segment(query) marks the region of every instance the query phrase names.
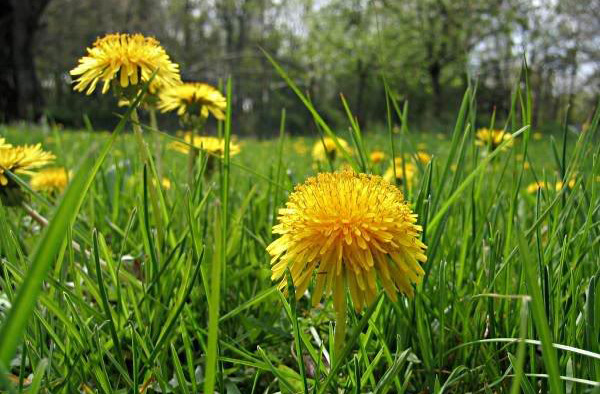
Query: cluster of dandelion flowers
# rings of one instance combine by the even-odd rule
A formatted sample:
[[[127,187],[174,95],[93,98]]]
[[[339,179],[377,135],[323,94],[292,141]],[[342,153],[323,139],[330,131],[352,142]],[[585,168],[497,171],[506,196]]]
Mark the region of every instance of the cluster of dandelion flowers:
[[[513,146],[513,136],[509,133],[503,130],[490,130],[486,128],[478,130],[475,136],[476,138],[475,145],[481,146],[488,147],[492,150],[497,149],[503,142],[508,141],[507,146]]]
[[[338,146],[333,138],[328,137],[324,137],[324,138],[317,140],[313,147],[312,154],[314,160],[324,162],[329,158],[329,160],[334,161],[339,153],[340,148],[344,151],[350,154],[352,151],[348,143],[343,139],[338,137],[337,140],[339,147]]]
[[[186,132],[183,137],[184,143],[178,141],[172,142],[169,146],[170,149],[186,154],[190,152],[190,147],[194,147],[196,149],[205,151],[211,155],[216,156],[223,157],[225,152],[225,140],[222,138],[210,136],[195,136],[190,132]],[[238,154],[241,150],[240,146],[232,141],[229,142],[229,152],[230,156]]]
[[[555,183],[538,181],[530,184],[526,187],[527,192],[532,194],[537,192],[539,190],[549,189],[553,189],[557,192],[562,190],[565,185],[563,181],[558,181]],[[566,184],[569,189],[573,189],[576,183],[576,179],[570,179]]]
[[[207,118],[210,112],[216,118],[220,120],[224,120],[226,107],[227,106],[226,99],[219,90],[210,85],[203,83],[186,82],[163,90],[159,95],[159,99],[158,108],[163,112],[173,111],[176,110],[178,115],[182,116],[186,114],[192,115],[196,112],[193,110],[197,108],[197,112],[202,118]]]
[[[42,150],[40,143],[36,145],[27,145],[21,146],[0,148],[0,186],[6,186],[10,183],[6,173],[7,170],[18,174],[23,174],[32,175],[34,170],[52,162],[56,158],[53,154]]]
[[[41,170],[32,175],[30,183],[33,190],[51,193],[59,193],[65,190],[71,176],[70,172],[64,168],[58,167],[60,168],[49,168]]]
[[[154,93],[163,88],[181,83],[178,64],[172,62],[164,49],[156,39],[138,34],[131,34],[113,33],[97,39],[91,48],[87,48],[87,55],[79,59],[79,64],[69,73],[76,78],[74,90],[89,94],[93,92],[99,82],[103,82],[102,93],[107,93],[113,80],[120,88],[136,87],[149,81],[154,72],[157,72],[149,87],[150,93]]]
[[[289,268],[298,298],[305,292],[314,277],[316,278],[312,297],[313,305],[318,304],[324,294],[333,294],[335,312],[340,316],[345,312],[345,293],[348,286],[354,308],[359,312],[375,300],[378,293],[377,278],[389,297],[395,301],[398,291],[410,296],[414,293],[412,285],[421,282],[424,272],[419,262],[426,262],[425,251],[426,247],[418,238],[422,228],[416,224],[417,217],[411,210],[398,189],[377,175],[356,174],[352,170],[333,173],[321,173],[296,187],[285,207],[279,211],[278,224],[273,227],[273,233],[282,235],[266,248],[272,259],[272,279],[280,281],[279,288],[283,289],[286,284],[285,272]]]

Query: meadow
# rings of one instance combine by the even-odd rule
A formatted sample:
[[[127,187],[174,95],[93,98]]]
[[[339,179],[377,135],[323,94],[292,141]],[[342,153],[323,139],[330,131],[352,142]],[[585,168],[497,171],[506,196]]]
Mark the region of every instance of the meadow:
[[[332,130],[279,66],[273,65],[304,102],[323,136],[291,137],[286,132],[284,111],[279,138],[261,140],[236,136],[230,110],[216,113],[219,148],[196,147],[193,135],[163,132],[139,120],[136,109],[145,91],[129,97],[130,107],[120,109],[121,121],[113,132],[62,130],[57,127],[0,126],[0,137],[13,146],[41,143],[42,149],[57,156],[51,165],[66,168],[68,185],[64,191],[33,187],[36,170],[25,174],[5,167],[0,212],[0,322],[0,383],[6,392],[79,392],[360,393],[525,392],[587,393],[600,391],[600,294],[598,290],[600,239],[600,157],[598,108],[580,130],[567,125],[553,134],[531,130],[531,95],[525,78],[516,87],[509,114],[479,114],[475,92],[468,88],[454,124],[442,130],[413,130],[407,120],[410,108],[388,97],[388,125],[379,131],[363,132],[348,108],[348,130]],[[408,202],[401,207],[417,214],[418,229],[404,247],[427,244],[421,274],[411,281],[398,297],[381,275],[371,294],[347,275],[349,291],[310,300],[320,284],[299,280],[292,264],[283,272],[283,292],[272,279],[278,254],[267,246],[282,236],[274,228],[291,209],[283,209],[296,187],[319,172],[336,172],[348,179],[375,180],[377,186]],[[396,186],[366,175],[361,178],[355,173],[380,174]],[[366,195],[345,195],[348,205]],[[230,80],[225,90],[230,103],[232,87]],[[330,204],[320,196],[315,205]]]

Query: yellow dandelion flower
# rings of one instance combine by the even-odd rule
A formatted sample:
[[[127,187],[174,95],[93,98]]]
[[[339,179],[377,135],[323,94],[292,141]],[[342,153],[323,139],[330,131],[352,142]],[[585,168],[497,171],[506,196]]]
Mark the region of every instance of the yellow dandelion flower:
[[[534,132],[533,135],[533,139],[537,141],[542,140],[543,138],[543,134],[540,132]]]
[[[506,145],[511,146],[513,145],[513,138],[511,134],[502,130],[490,130],[486,128],[478,130],[476,134],[476,139],[475,143],[479,146],[489,147],[492,151],[499,147],[504,141],[511,141]]]
[[[9,148],[10,148],[13,146],[6,142],[5,138],[0,138],[0,149]]]
[[[303,155],[307,153],[308,152],[308,148],[305,144],[303,140],[297,140],[293,145],[293,147],[296,153],[300,155]]]
[[[337,156],[338,152],[338,147],[335,142],[333,138],[328,137],[324,137],[323,139],[318,138],[313,147],[312,154],[314,161],[326,161],[328,156],[331,161],[334,161]],[[348,153],[351,154],[351,149],[348,143],[343,139],[338,137],[337,140],[341,148]]]
[[[423,151],[420,151],[416,153],[416,158],[420,163],[424,164],[428,164],[431,160],[431,155]]]
[[[64,191],[71,176],[70,172],[63,168],[47,168],[39,171],[32,175],[30,183],[33,190],[47,192],[51,193]]]
[[[379,291],[377,281],[390,298],[395,301],[398,291],[412,297],[414,284],[420,283],[425,273],[419,262],[427,261],[425,253],[426,246],[418,239],[422,228],[417,223],[417,215],[413,213],[399,190],[379,176],[344,171],[333,173],[321,173],[298,186],[290,196],[285,208],[279,210],[278,224],[273,227],[273,233],[282,235],[267,247],[272,266],[272,280],[279,281],[278,288],[283,289],[286,285],[285,271],[289,268],[299,298],[316,277],[312,298],[313,305],[318,305],[323,295],[333,294],[334,308],[338,316],[345,316],[345,294],[348,287],[354,308],[359,312],[374,301]]]
[[[6,170],[19,174],[25,174],[30,175],[32,174],[31,170],[41,167],[51,162],[56,157],[51,153],[42,151],[41,144],[31,145],[19,146],[8,148],[0,148],[0,186],[6,186],[9,182],[9,180],[5,173]]]
[[[546,185],[544,182],[538,181],[539,182],[534,182],[528,185],[526,189],[528,193],[530,193],[532,194],[537,192],[538,190],[547,188],[546,187]]]
[[[169,144],[169,148],[185,154],[189,153],[190,145],[192,145],[196,148],[207,152],[210,154],[216,155],[223,157],[225,150],[225,140],[221,138],[209,136],[193,136],[191,132],[184,133],[183,139],[187,144],[177,141]],[[229,150],[231,156],[238,154],[241,150],[239,145],[232,141],[230,141]]]
[[[131,34],[113,33],[97,39],[91,48],[87,48],[87,55],[79,59],[79,65],[69,72],[75,79],[76,84],[74,90],[81,92],[86,91],[86,94],[91,94],[95,89],[98,82],[103,81],[102,94],[106,93],[109,89],[112,82],[118,83],[121,88],[125,88],[147,82],[156,70],[156,75],[149,87],[150,93],[155,93],[161,88],[175,85],[181,82],[179,72],[179,66],[171,61],[167,53],[157,40],[151,37],[146,37],[140,34]]]
[[[575,179],[570,179],[567,183],[567,185],[566,185],[569,189],[573,189],[575,187],[576,181]],[[564,184],[562,181],[558,181],[555,185],[555,190],[558,191],[562,190],[564,186]]]
[[[168,178],[164,177],[163,177],[161,181],[161,186],[166,190],[170,190],[171,188],[171,182]]]
[[[398,157],[394,160],[395,171],[395,175],[397,180],[399,184],[404,184],[406,179],[406,184],[409,188],[412,186],[412,182],[417,171],[417,169],[415,165],[407,161],[403,166],[403,159]],[[394,167],[390,165],[382,177],[388,182],[392,182],[394,178]]]
[[[216,88],[204,83],[195,83],[188,82],[170,87],[162,91],[159,95],[159,102],[158,107],[162,112],[166,112],[176,110],[178,115],[193,114],[193,108],[197,107],[201,116],[206,118],[211,113],[219,120],[225,119],[226,99]]]
[[[377,150],[370,152],[370,159],[374,164],[378,164],[384,160],[385,158],[385,153],[381,151]]]

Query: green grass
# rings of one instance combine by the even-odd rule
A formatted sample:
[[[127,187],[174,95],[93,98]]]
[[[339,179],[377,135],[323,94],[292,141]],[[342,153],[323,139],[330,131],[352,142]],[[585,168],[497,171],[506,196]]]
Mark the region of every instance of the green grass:
[[[417,287],[415,298],[393,302],[384,295],[362,314],[350,313],[345,343],[335,352],[332,299],[313,310],[308,293],[297,301],[274,290],[266,247],[273,239],[270,229],[292,188],[316,172],[309,153],[319,137],[290,137],[283,133],[274,140],[238,139],[242,153],[223,159],[214,174],[204,177],[206,161],[200,154],[194,185],[188,184],[187,156],[166,148],[173,137],[145,129],[146,150],[134,134],[46,130],[30,127],[0,127],[0,134],[14,144],[39,142],[58,155],[57,163],[77,171],[62,199],[27,191],[30,207],[51,221],[47,228],[34,221],[24,208],[0,207],[0,334],[0,384],[6,391],[55,392],[198,392],[215,390],[222,393],[433,392],[590,392],[600,379],[600,209],[600,145],[598,141],[598,112],[585,133],[566,132],[535,140],[526,120],[531,118],[530,100],[517,89],[506,125],[516,138],[514,146],[491,153],[475,145],[476,97],[468,90],[455,123],[442,132],[412,130],[405,121],[398,134],[392,132],[392,119],[407,119],[410,108],[389,98],[388,132],[364,134],[348,109],[350,133],[333,132],[306,97],[301,97],[324,134],[346,138],[359,150],[354,156],[338,158],[334,164],[383,174],[389,163],[369,164],[368,153],[375,148],[397,157],[424,150],[433,155],[432,163],[420,166],[414,183],[402,186],[424,228],[423,239],[428,246],[425,281]],[[536,179],[554,181],[575,178],[575,187],[529,194],[525,187]],[[139,152],[154,153],[154,141],[159,140],[160,167],[173,187],[161,190],[156,159]],[[229,120],[222,128],[224,138],[232,138]]]

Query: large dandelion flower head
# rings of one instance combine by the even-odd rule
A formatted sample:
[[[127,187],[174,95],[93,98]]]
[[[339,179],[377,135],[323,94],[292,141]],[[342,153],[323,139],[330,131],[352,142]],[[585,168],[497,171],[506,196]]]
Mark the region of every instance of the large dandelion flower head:
[[[56,193],[64,191],[68,183],[71,176],[70,172],[63,168],[48,168],[39,171],[32,175],[30,183],[33,190],[51,193]]]
[[[10,182],[5,172],[8,171],[6,170],[19,174],[23,174],[32,175],[32,170],[43,166],[51,162],[56,157],[51,153],[42,150],[40,143],[36,145],[29,145],[4,148],[0,148],[0,186],[5,186]]]
[[[490,130],[486,128],[482,128],[477,131],[476,136],[475,134],[476,139],[475,143],[479,146],[488,147],[492,150],[494,150],[500,146],[504,141],[509,141],[507,146],[513,146],[513,138],[511,134],[505,131],[501,130]]]
[[[333,173],[321,173],[298,186],[290,196],[285,208],[279,210],[278,224],[273,227],[273,233],[281,235],[266,248],[272,259],[272,280],[280,281],[279,288],[283,289],[286,284],[285,272],[289,268],[298,298],[302,295],[315,277],[315,284],[312,296],[313,305],[318,304],[323,295],[333,294],[335,311],[341,314],[345,309],[345,288],[349,289],[354,308],[358,311],[373,302],[378,293],[378,282],[392,300],[396,300],[398,291],[408,295],[413,295],[413,284],[421,282],[424,272],[419,262],[426,262],[425,246],[418,238],[422,227],[416,224],[417,219],[397,188],[378,176],[344,171]]]
[[[325,137],[316,141],[313,147],[312,154],[314,160],[317,161],[323,162],[327,161],[328,156],[331,161],[334,161],[338,154],[340,149],[338,147],[333,138]],[[337,141],[342,150],[343,150],[350,154],[353,153],[347,141],[341,138],[337,137]]]
[[[155,93],[160,89],[181,83],[178,64],[172,62],[164,49],[156,39],[137,34],[113,33],[97,39],[91,48],[87,48],[87,55],[80,58],[78,66],[69,72],[76,78],[74,90],[91,94],[95,89],[98,82],[103,82],[102,93],[106,93],[113,82],[118,89],[129,89],[134,94],[125,94],[130,97],[138,92],[141,84],[148,82],[156,70],[156,74],[149,87],[149,93]]]
[[[190,150],[190,145],[197,149],[206,151],[210,154],[220,156],[218,157],[223,157],[225,152],[225,139],[211,136],[196,136],[190,132],[186,132],[183,136],[184,143],[178,141],[168,144],[170,148],[181,153],[187,154]],[[241,150],[240,146],[234,142],[230,140],[229,151],[230,156],[238,154]]]
[[[204,83],[190,82],[186,82],[163,90],[159,95],[159,101],[158,108],[163,112],[174,111],[176,109],[178,116],[199,114],[202,118],[207,118],[210,112],[217,119],[221,120],[225,119],[225,112],[227,104],[226,99],[219,90],[210,85]]]

